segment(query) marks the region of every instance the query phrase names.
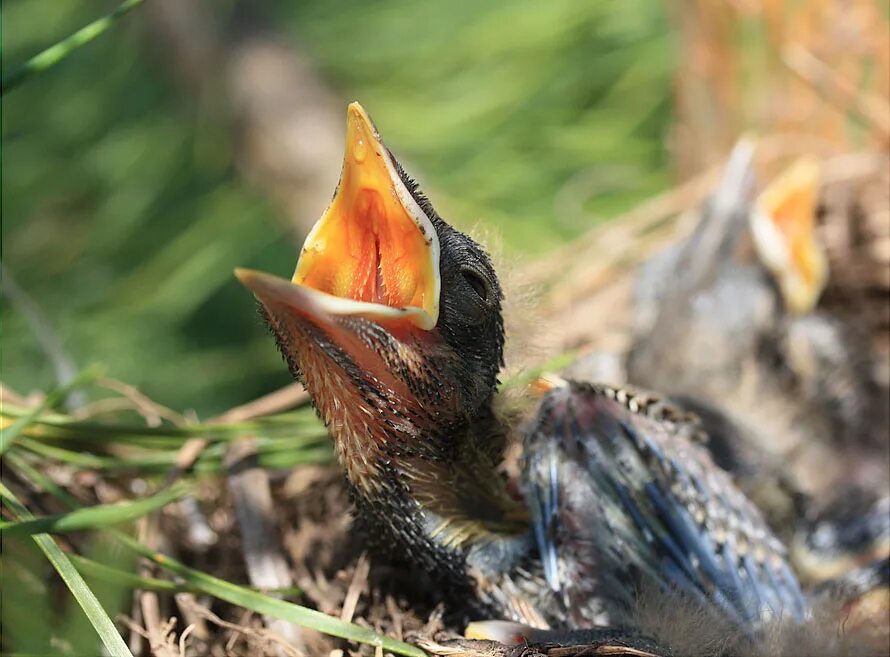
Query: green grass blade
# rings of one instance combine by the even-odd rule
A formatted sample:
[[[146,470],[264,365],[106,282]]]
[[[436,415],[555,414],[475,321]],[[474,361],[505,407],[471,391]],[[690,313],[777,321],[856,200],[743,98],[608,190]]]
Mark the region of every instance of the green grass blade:
[[[76,49],[91,41],[109,29],[114,23],[131,10],[140,4],[144,0],[124,0],[118,8],[101,18],[85,26],[73,34],[46,49],[29,60],[9,75],[5,75],[0,83],[0,95],[5,94],[29,78],[52,67]]]
[[[42,457],[55,460],[78,468],[117,473],[126,472],[145,474],[163,474],[176,463],[177,453],[169,450],[149,452],[124,456],[99,455],[57,447],[21,436],[16,445]],[[302,446],[277,441],[278,444],[260,445],[257,451],[257,464],[265,468],[285,468],[303,464],[323,464],[332,462],[335,457],[328,441]],[[225,471],[224,460],[225,444],[209,444],[192,468],[197,475],[217,474]]]
[[[91,367],[82,371],[71,381],[65,385],[57,388],[48,394],[39,405],[26,414],[20,417],[10,425],[0,430],[0,455],[6,452],[16,438],[29,424],[37,419],[43,411],[61,401],[72,390],[94,380],[102,375],[101,369],[97,367]]]
[[[231,440],[246,432],[278,432],[299,437],[308,432],[314,435],[325,430],[313,412],[295,411],[246,421],[216,424],[211,422],[177,426],[168,425],[157,427],[119,423],[103,423],[86,420],[78,420],[64,414],[42,413],[33,420],[42,430],[37,437],[51,439],[74,439],[88,435],[92,440],[130,442],[131,437],[143,438],[154,437],[161,439],[180,439],[200,435],[217,440]],[[19,419],[24,416],[31,416],[33,409],[24,409],[4,402],[0,417],[1,421],[4,417]]]
[[[0,532],[3,536],[48,533],[62,533],[92,529],[116,524],[138,518],[166,505],[186,494],[190,487],[185,484],[179,484],[145,499],[78,509],[66,513],[15,522],[0,521]]]
[[[87,576],[121,584],[133,589],[146,590],[167,593],[187,592],[192,593],[204,593],[201,589],[192,585],[151,577],[141,576],[118,568],[112,567],[80,555],[72,554],[68,556],[80,572]],[[291,587],[262,590],[264,593],[289,596],[299,595],[301,591],[300,587],[293,586]],[[260,591],[255,587],[249,587],[253,591]]]
[[[73,509],[80,508],[80,504],[76,498],[59,486],[48,477],[32,466],[15,450],[13,450],[4,455],[4,459],[11,463],[15,468],[40,489],[47,492],[61,501],[69,507]]]
[[[129,536],[112,528],[106,528],[115,537],[136,553],[151,560],[162,568],[179,576],[183,581],[182,585],[189,588],[262,614],[278,618],[343,639],[371,645],[379,645],[385,650],[407,657],[426,657],[426,653],[417,647],[351,623],[345,622],[312,609],[300,606],[245,587],[230,583],[189,567],[164,555],[147,548]],[[41,473],[29,465],[15,450],[5,456],[16,469],[38,485],[76,508],[81,506],[64,491],[60,489]],[[330,450],[326,448],[325,453],[329,454]]]
[[[276,617],[329,635],[364,644],[379,645],[385,650],[407,657],[426,657],[426,653],[417,647],[311,609],[256,592],[189,567],[163,554],[149,549],[125,534],[111,530],[118,539],[135,552],[180,577],[188,584],[206,594],[261,614]]]
[[[199,592],[193,587],[166,580],[149,577],[145,577],[100,563],[91,559],[72,553],[69,558],[80,573],[89,577],[118,583],[128,588],[166,593],[189,592]]]
[[[114,624],[80,574],[67,556],[49,535],[39,533],[32,538],[59,574],[81,607],[98,634],[110,657],[133,657]],[[15,517],[21,521],[33,518],[30,513],[4,484],[0,483],[0,494]]]

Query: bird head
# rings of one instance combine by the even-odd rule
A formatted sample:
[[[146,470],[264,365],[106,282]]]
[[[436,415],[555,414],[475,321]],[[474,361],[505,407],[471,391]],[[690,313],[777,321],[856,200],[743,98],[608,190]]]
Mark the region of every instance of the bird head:
[[[289,280],[258,271],[238,269],[235,276],[254,293],[293,375],[303,381],[333,439],[339,457],[353,485],[366,492],[379,485],[379,469],[404,459],[447,460],[456,433],[489,407],[502,363],[503,335],[500,286],[489,257],[473,240],[444,222],[384,144],[366,111],[357,102],[348,106],[346,148],[340,181],[331,203],[305,240],[293,277]]]
[[[715,270],[727,265],[731,268],[748,260],[749,245],[753,245],[757,265],[767,273],[784,311],[793,314],[805,314],[813,309],[826,284],[828,271],[825,252],[816,235],[816,216],[820,175],[819,163],[812,158],[802,157],[783,170],[754,198],[754,167],[756,142],[746,137],[739,140],[732,152],[719,184],[703,210],[701,220],[685,249],[682,275],[688,286],[711,286]]]

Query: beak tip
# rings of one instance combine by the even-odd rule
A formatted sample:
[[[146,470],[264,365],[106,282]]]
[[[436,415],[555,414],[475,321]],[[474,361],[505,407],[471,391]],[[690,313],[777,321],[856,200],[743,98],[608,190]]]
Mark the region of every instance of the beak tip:
[[[253,269],[238,267],[234,269],[234,275],[240,283],[256,296],[260,298],[264,292],[267,292],[270,285],[269,279],[274,277]]]
[[[247,285],[249,281],[253,278],[253,271],[249,269],[241,267],[236,267],[233,272],[235,277],[243,284]]]
[[[360,138],[362,135],[375,141],[379,141],[379,137],[373,122],[365,108],[357,101],[353,101],[348,105],[347,112],[347,130],[352,139]]]

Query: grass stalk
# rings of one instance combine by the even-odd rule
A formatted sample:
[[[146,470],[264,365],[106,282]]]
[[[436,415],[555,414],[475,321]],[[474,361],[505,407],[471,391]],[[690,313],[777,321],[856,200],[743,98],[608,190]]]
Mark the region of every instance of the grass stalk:
[[[102,375],[101,369],[97,367],[89,367],[81,372],[71,381],[67,384],[57,388],[45,396],[41,403],[27,413],[20,417],[11,424],[0,429],[0,455],[6,452],[20,433],[30,424],[36,420],[42,412],[63,400],[74,389],[94,380]]]
[[[426,653],[417,647],[312,609],[272,597],[226,581],[187,566],[164,554],[151,550],[124,533],[109,529],[112,534],[128,548],[166,570],[173,573],[204,593],[263,615],[271,616],[339,638],[380,647],[384,650],[408,657],[426,657]]]
[[[87,530],[113,525],[136,519],[164,506],[184,496],[189,490],[190,486],[180,483],[153,496],[137,500],[77,509],[65,513],[42,517],[33,517],[27,520],[13,521],[0,521],[0,535],[5,537],[15,535],[53,534]]]
[[[125,0],[116,9],[80,29],[68,37],[45,49],[8,75],[4,75],[0,85],[0,95],[4,95],[28,79],[54,66],[78,48],[88,43],[105,32],[126,14],[140,4],[144,0]]]
[[[426,657],[426,653],[417,647],[354,624],[327,615],[321,612],[279,599],[243,586],[231,583],[190,567],[163,554],[150,549],[123,532],[110,528],[104,529],[133,552],[148,559],[163,569],[176,575],[181,579],[183,585],[202,593],[261,614],[277,618],[342,639],[380,647],[384,650],[406,657]],[[35,484],[77,509],[81,506],[76,500],[53,484],[47,477],[32,467],[14,452],[10,452],[7,457],[11,464]]]
[[[82,609],[99,636],[110,657],[133,657],[113,622],[71,561],[54,540],[48,534],[36,534],[31,537],[59,574]],[[14,517],[20,521],[32,520],[33,516],[5,485],[0,482],[0,494]]]

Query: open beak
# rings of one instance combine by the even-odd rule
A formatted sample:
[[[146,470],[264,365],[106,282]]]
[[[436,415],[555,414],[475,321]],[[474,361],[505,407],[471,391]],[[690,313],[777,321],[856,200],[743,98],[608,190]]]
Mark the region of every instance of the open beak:
[[[435,327],[438,319],[440,286],[438,237],[432,222],[414,198],[399,174],[398,166],[381,140],[368,114],[360,104],[354,102],[348,106],[346,147],[340,182],[331,204],[306,238],[295,272],[291,280],[248,269],[236,269],[235,273],[274,317],[282,313],[291,315],[290,319],[308,319],[317,324],[331,324],[337,317],[361,317],[389,326],[405,325],[426,331]]]
[[[818,163],[811,159],[800,159],[786,170],[760,195],[750,216],[750,224],[755,247],[762,262],[776,278],[786,306],[791,312],[806,313],[814,308],[827,280],[827,259],[815,233],[815,222],[820,172]]]

